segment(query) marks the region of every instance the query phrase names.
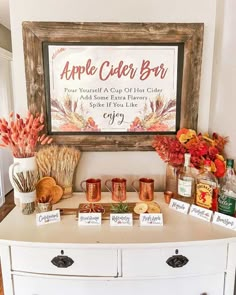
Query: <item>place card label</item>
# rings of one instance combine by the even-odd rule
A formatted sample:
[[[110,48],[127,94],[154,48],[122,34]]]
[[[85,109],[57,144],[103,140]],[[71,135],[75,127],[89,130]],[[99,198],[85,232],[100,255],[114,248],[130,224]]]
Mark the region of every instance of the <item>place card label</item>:
[[[204,220],[208,222],[210,222],[213,212],[211,210],[200,207],[195,205],[191,205],[190,211],[189,214],[190,215],[197,218]]]
[[[36,224],[38,225],[42,225],[52,223],[60,222],[61,218],[60,217],[60,210],[52,210],[54,211],[43,212],[36,214]]]
[[[111,215],[110,213],[110,225],[113,226],[132,226],[133,224],[133,217],[132,213],[120,213],[116,214],[112,213]]]
[[[213,216],[213,220],[212,223],[222,226],[229,229],[236,230],[236,218],[230,216],[217,212],[215,212]]]
[[[186,214],[187,214],[189,210],[190,204],[189,204],[185,202],[180,201],[173,198],[172,198],[170,202],[169,207],[170,208],[181,213]]]
[[[78,224],[81,225],[92,226],[97,225],[101,225],[101,213],[97,213],[93,212],[95,213],[79,213],[78,216]]]
[[[143,226],[163,226],[163,215],[160,213],[141,213],[140,216],[140,225]]]

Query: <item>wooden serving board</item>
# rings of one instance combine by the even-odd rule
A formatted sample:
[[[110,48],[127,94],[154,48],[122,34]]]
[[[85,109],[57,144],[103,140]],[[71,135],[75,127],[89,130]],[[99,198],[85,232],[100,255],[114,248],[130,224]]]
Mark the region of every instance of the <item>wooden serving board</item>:
[[[80,203],[78,208],[60,208],[60,214],[63,215],[76,215],[76,219],[77,218],[81,208],[85,205],[92,204],[92,203]],[[119,203],[94,203],[95,204],[102,205],[105,210],[105,211],[102,215],[102,220],[109,220],[110,218],[110,214],[112,213],[111,209],[111,205],[114,204],[114,205]],[[127,203],[129,210],[127,213],[131,213],[133,214],[133,218],[134,220],[138,220],[140,215],[134,212],[134,208],[137,203],[138,202],[130,202],[132,203]],[[155,203],[157,202],[153,202],[151,203]]]

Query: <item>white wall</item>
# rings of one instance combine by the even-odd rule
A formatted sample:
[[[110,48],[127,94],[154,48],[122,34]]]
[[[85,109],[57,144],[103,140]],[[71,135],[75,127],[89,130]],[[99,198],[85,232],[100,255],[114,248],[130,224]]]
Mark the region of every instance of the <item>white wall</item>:
[[[12,60],[12,53],[0,47],[0,118],[4,117],[7,118],[10,112],[13,108],[12,93],[12,70],[11,66]],[[12,188],[12,186],[9,180],[8,171],[8,167],[12,164],[13,160],[12,154],[8,148],[0,148],[0,168],[1,172],[0,179],[0,193],[1,191],[4,197]],[[0,201],[0,207],[2,202]]]
[[[80,22],[84,21],[91,22],[203,22],[205,26],[203,60],[200,95],[199,116],[199,130],[208,130],[211,86],[214,41],[215,23],[216,0],[180,0],[176,1],[170,0],[147,0],[143,1],[131,0],[121,1],[99,0],[88,0],[84,1],[78,0],[10,0],[11,25],[15,81],[14,79],[15,107],[17,112],[24,114],[27,109],[27,102],[25,82],[23,47],[21,22],[26,21],[71,21]],[[156,153],[152,152],[88,152],[83,154],[76,176],[75,184],[77,188],[80,181],[85,178],[90,177],[123,176],[127,177],[129,185],[133,178],[141,176],[150,176],[155,178],[156,184],[156,189],[162,189],[164,180],[165,166]]]
[[[218,0],[217,10],[216,27],[215,53],[214,56],[213,79],[212,88],[211,109],[210,114],[210,130],[219,132],[219,133],[229,137],[230,141],[225,150],[228,157],[236,158],[236,96],[234,87],[236,82],[236,37],[235,33],[236,23],[235,13],[236,9],[236,0]]]

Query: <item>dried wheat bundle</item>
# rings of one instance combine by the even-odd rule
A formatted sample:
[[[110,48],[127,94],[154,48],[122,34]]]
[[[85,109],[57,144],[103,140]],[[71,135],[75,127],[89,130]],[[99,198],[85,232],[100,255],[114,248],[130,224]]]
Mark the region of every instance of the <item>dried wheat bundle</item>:
[[[47,176],[53,177],[59,185],[63,187],[72,186],[73,177],[75,169],[79,161],[81,155],[80,151],[73,147],[61,146],[52,145],[47,147],[41,148],[36,155],[36,159],[39,171],[40,178]]]
[[[59,147],[55,145],[51,145],[40,149],[37,153],[36,156],[36,161],[38,166],[39,176],[40,179],[46,176],[54,177],[52,176],[53,172],[52,171],[54,170],[52,166],[53,159],[57,158],[58,151]]]

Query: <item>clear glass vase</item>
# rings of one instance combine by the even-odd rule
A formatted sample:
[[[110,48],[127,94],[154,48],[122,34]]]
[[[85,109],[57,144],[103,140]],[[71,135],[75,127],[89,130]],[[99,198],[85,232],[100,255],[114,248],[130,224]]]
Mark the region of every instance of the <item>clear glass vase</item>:
[[[180,167],[178,166],[174,166],[168,163],[166,167],[166,178],[165,187],[165,191],[168,191],[173,193],[173,197],[175,197],[177,196],[178,178],[178,174],[180,170]]]

